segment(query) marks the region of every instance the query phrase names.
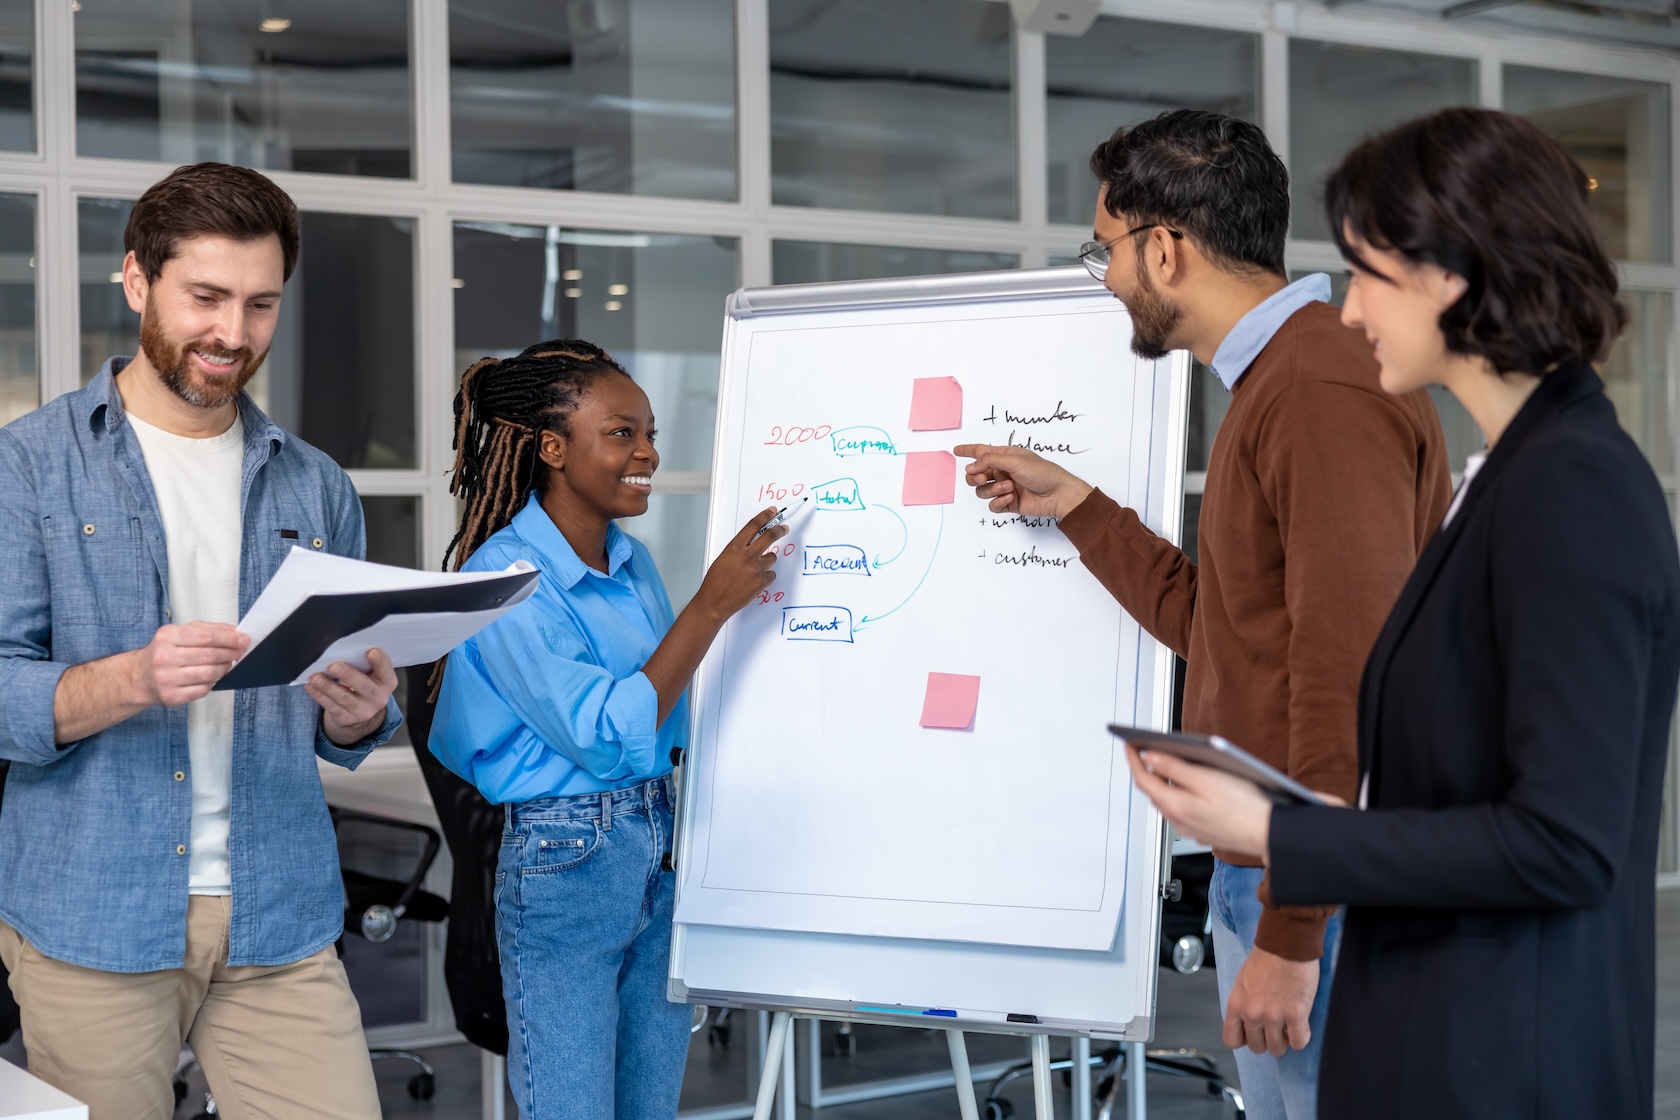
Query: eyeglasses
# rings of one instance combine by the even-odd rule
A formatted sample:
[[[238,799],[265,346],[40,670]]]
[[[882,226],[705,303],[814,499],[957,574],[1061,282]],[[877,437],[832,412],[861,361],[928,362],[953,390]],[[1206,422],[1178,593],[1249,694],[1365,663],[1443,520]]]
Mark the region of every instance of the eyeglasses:
[[[1111,247],[1118,242],[1137,233],[1158,227],[1163,228],[1175,239],[1182,239],[1184,234],[1161,223],[1148,223],[1128,230],[1107,242],[1086,241],[1082,246],[1076,257],[1094,278],[1100,281],[1104,280],[1111,258]]]

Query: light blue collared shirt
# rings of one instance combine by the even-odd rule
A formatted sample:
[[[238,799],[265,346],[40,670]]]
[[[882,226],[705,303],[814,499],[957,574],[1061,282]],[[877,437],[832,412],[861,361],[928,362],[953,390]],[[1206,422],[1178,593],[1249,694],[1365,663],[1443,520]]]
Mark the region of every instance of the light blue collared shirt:
[[[187,926],[193,778],[186,708],[155,705],[72,744],[55,743],[54,703],[59,680],[69,667],[144,647],[172,617],[166,538],[151,477],[114,380],[131,359],[114,356],[93,381],[0,428],[0,757],[11,761],[0,820],[0,918],[48,957],[89,969],[130,974],[182,968]],[[394,701],[376,733],[345,748],[325,736],[319,707],[301,687],[274,686],[235,691],[230,786],[231,911],[226,954],[230,966],[273,966],[299,961],[340,939],[345,923],[336,839],[315,762],[318,758],[353,769],[401,723]],[[363,508],[346,473],[323,453],[278,427],[243,393],[236,399],[244,433],[241,485],[239,604],[243,616],[296,544],[354,560],[364,556]]]
[[[632,786],[671,771],[670,748],[687,745],[688,701],[686,692],[662,725],[657,722],[658,697],[642,668],[671,627],[675,615],[647,548],[614,525],[608,527],[608,573],[589,568],[577,555],[533,494],[508,526],[494,535],[463,565],[463,571],[499,571],[521,559],[541,572],[532,597],[472,637],[449,656],[428,745],[434,754],[493,803],[523,802],[551,796],[573,796]]]
[[[1290,284],[1272,295],[1241,318],[1218,347],[1210,365],[1229,392],[1288,318],[1310,302],[1329,302],[1331,295],[1330,277],[1325,273],[1313,273]]]

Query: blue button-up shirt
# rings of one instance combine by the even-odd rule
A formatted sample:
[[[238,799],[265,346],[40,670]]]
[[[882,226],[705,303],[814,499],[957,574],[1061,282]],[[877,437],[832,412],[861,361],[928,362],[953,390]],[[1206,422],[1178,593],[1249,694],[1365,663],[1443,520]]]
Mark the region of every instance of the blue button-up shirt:
[[[144,647],[171,615],[164,529],[139,443],[127,421],[114,378],[129,359],[112,358],[93,381],[0,429],[0,574],[0,757],[11,760],[0,820],[0,917],[49,957],[96,969],[130,973],[182,967],[185,946],[191,805],[189,756],[186,707],[155,707],[62,749],[55,745],[53,699],[61,675],[71,666]],[[316,756],[353,768],[401,722],[394,702],[377,733],[347,749],[333,744],[322,731],[320,709],[302,688],[282,686],[236,692],[232,749],[229,851],[232,895],[228,963],[271,966],[300,960],[338,939],[344,909],[336,843],[316,766]],[[241,393],[238,405],[244,429],[240,611],[247,610],[295,542],[360,559],[365,546],[359,499],[346,474],[324,454],[283,431]]]
[[[1324,273],[1314,273],[1295,281],[1266,299],[1241,318],[1218,347],[1210,367],[1228,390],[1232,390],[1237,382],[1286,321],[1309,302],[1329,302],[1331,295],[1330,277]]]
[[[674,612],[647,548],[612,524],[607,537],[608,573],[602,573],[584,564],[533,495],[509,525],[486,541],[462,567],[470,571],[502,570],[518,559],[527,561],[541,572],[531,598],[450,653],[428,745],[445,765],[478,788],[491,803],[521,802],[552,796],[571,796],[627,787],[671,771],[670,750],[687,742],[688,702],[686,692],[662,725],[657,722],[658,697],[642,668],[671,627]]]

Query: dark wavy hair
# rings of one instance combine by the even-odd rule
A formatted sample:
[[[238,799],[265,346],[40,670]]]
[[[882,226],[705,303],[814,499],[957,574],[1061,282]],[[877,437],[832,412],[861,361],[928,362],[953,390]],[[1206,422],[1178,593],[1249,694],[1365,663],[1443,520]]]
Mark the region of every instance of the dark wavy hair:
[[[1202,110],[1173,110],[1136,125],[1117,129],[1091,156],[1091,170],[1102,185],[1102,202],[1110,216],[1124,215],[1135,223],[1162,223],[1184,231],[1212,261],[1230,270],[1285,275],[1284,252],[1290,209],[1288,172],[1259,127],[1237,118]]]
[[[283,254],[283,279],[290,279],[299,255],[299,216],[293,200],[269,178],[251,169],[214,162],[180,166],[144,192],[131,211],[124,233],[125,250],[132,251],[149,282],[157,280],[165,264],[175,256],[180,242],[201,235],[222,235],[238,241],[256,241],[272,234],[278,238]]]
[[[1627,323],[1628,313],[1617,298],[1617,273],[1594,232],[1588,208],[1589,177],[1558,143],[1524,118],[1489,109],[1452,108],[1398,126],[1364,141],[1346,156],[1326,184],[1325,197],[1332,234],[1344,258],[1372,276],[1384,276],[1361,257],[1352,240],[1395,253],[1414,263],[1431,263],[1466,279],[1466,293],[1440,316],[1439,324],[1450,352],[1486,358],[1500,373],[1521,372],[1542,376],[1569,362],[1603,360]]]

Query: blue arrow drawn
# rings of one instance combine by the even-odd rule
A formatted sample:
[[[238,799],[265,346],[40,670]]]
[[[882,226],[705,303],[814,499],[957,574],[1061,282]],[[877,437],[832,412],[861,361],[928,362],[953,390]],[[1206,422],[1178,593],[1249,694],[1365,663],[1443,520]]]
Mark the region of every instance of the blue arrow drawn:
[[[908,545],[908,528],[902,517],[890,507],[879,504],[876,508],[886,511],[898,520],[904,532],[904,539],[899,550],[890,558],[882,560],[878,553],[872,562],[872,567],[876,569],[881,568],[902,556]]]
[[[942,535],[944,506],[941,504],[939,525],[936,538],[927,568],[908,596],[894,607],[878,616],[863,615],[858,621],[853,633],[861,630],[870,623],[879,621],[902,609],[917,594],[929,575],[937,555],[937,551]]]

